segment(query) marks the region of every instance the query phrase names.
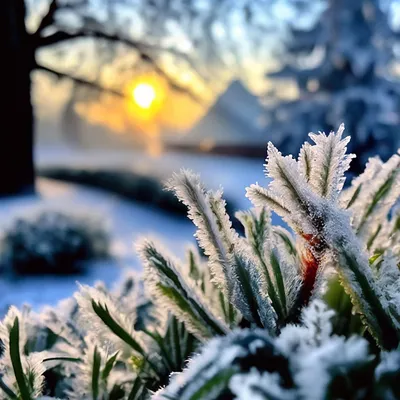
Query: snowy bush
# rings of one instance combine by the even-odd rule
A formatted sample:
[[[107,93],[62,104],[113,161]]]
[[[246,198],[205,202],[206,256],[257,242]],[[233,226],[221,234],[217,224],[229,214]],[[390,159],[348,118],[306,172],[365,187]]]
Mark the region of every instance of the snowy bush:
[[[82,267],[82,262],[93,259],[103,258],[109,255],[109,234],[107,228],[98,216],[94,215],[42,209],[38,210],[16,217],[2,234],[0,242],[0,261],[3,270],[10,273],[23,274],[66,274],[80,271]]]
[[[117,290],[109,291],[100,283],[93,288],[83,286],[70,302],[36,315],[31,311],[11,308],[0,328],[0,335],[4,349],[0,364],[0,386],[8,398],[27,400],[45,395],[68,399],[243,400],[292,399],[400,399],[399,381],[400,377],[400,269],[400,216],[397,204],[400,193],[400,155],[395,155],[385,163],[376,158],[370,159],[364,173],[355,179],[347,190],[343,190],[345,173],[353,156],[346,154],[348,139],[342,139],[343,127],[336,133],[311,135],[314,145],[304,144],[298,159],[283,155],[269,143],[266,170],[271,182],[267,188],[252,184],[247,190],[247,196],[254,204],[254,209],[236,214],[245,227],[245,236],[240,236],[233,229],[220,191],[207,191],[197,176],[187,171],[174,175],[168,186],[187,207],[189,216],[197,227],[196,237],[207,259],[200,257],[192,248],[183,264],[150,240],[142,240],[137,246],[144,263],[144,281],[129,277]],[[270,209],[280,215],[291,228],[292,232],[271,225]]]
[[[281,146],[283,150],[291,152],[299,147],[310,130],[327,130],[334,129],[338,121],[343,121],[352,136],[351,150],[357,152],[358,157],[352,164],[352,170],[357,173],[361,172],[368,157],[378,154],[385,160],[391,156],[393,149],[400,145],[400,95],[396,70],[399,32],[399,25],[393,23],[391,14],[397,8],[392,1],[370,0],[332,1],[323,0],[310,2],[315,5],[320,2],[321,13],[314,24],[307,27],[293,26],[285,45],[285,55],[280,58],[282,64],[278,71],[271,73],[270,77],[286,87],[294,87],[298,93],[298,98],[287,101],[283,100],[279,90],[274,98],[272,93],[268,93],[267,99],[269,103],[265,118],[267,122],[266,135]]]

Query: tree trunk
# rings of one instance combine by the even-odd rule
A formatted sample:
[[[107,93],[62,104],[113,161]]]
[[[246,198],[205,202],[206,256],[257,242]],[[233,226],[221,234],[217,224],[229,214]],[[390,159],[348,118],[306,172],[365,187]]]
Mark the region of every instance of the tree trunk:
[[[30,75],[33,65],[34,56],[29,35],[26,30],[25,23],[25,7],[24,0],[2,0],[0,16],[0,51],[2,76],[1,77],[1,91],[2,103],[0,107],[0,196],[30,192],[34,191],[33,137],[33,111],[31,101],[31,79]]]

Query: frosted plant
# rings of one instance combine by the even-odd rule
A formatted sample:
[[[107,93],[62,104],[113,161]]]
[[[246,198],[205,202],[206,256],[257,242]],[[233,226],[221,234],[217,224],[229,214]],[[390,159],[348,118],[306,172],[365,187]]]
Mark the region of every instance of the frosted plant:
[[[93,288],[81,286],[75,297],[62,302],[55,308],[47,307],[39,314],[27,309],[20,312],[12,306],[0,327],[0,339],[3,344],[3,350],[0,359],[0,387],[6,398],[26,400],[40,398],[39,395],[51,395],[55,398],[87,400],[92,399],[144,399],[149,397],[150,390],[154,390],[167,383],[170,373],[180,371],[188,357],[192,354],[198,343],[192,335],[172,316],[157,312],[148,298],[144,297],[142,283],[137,276],[130,274],[112,291],[107,290],[103,284],[99,283]]]
[[[109,291],[101,282],[92,287],[81,286],[75,296],[54,308],[48,307],[38,315],[27,309],[20,311],[12,307],[0,327],[3,349],[0,361],[0,388],[8,398],[25,400],[47,396],[64,399],[133,400],[215,400],[238,399],[242,400],[339,399],[400,399],[398,384],[400,377],[400,271],[399,236],[400,156],[396,154],[386,164],[376,158],[370,160],[364,172],[346,190],[344,176],[354,155],[345,154],[349,138],[342,139],[343,125],[337,133],[310,135],[315,145],[304,144],[297,160],[290,156],[284,156],[269,142],[266,169],[270,182],[268,187],[253,185],[247,188],[247,197],[255,204],[252,210],[239,212],[235,215],[245,228],[243,237],[234,230],[221,191],[207,191],[199,177],[185,170],[173,176],[168,186],[188,208],[188,214],[197,228],[196,237],[203,256],[195,248],[189,248],[184,262],[175,258],[152,240],[143,239],[136,245],[144,265],[143,276],[128,275],[120,286]],[[271,225],[271,212],[281,215],[292,231]]]
[[[375,398],[379,399],[398,398],[400,394],[396,382],[399,376],[400,357],[398,351],[383,353],[379,356],[369,353],[367,340],[354,336],[347,338],[332,334],[332,326],[330,321],[334,313],[318,300],[314,300],[302,315],[302,325],[287,325],[277,340],[273,340],[264,330],[253,330],[247,329],[233,332],[223,338],[219,337],[209,342],[200,355],[189,361],[188,368],[181,373],[171,377],[171,382],[168,387],[160,390],[153,396],[154,400],[202,399],[207,400],[222,399],[259,400],[280,399],[278,400],[313,399]]]
[[[105,223],[97,215],[89,213],[66,212],[61,210],[44,208],[28,212],[13,219],[9,226],[4,229],[0,236],[0,269],[12,274],[64,274],[80,272],[83,268],[83,263],[89,260],[107,258],[110,254],[110,242],[109,231]]]

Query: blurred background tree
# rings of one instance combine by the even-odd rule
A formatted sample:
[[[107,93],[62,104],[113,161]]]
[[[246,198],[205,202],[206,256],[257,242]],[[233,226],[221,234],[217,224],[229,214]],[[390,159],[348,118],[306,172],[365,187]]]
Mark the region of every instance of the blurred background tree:
[[[78,84],[72,94],[72,101],[79,97],[78,89],[89,87],[109,92],[117,96],[125,96],[127,74],[131,78],[134,71],[150,69],[163,78],[174,90],[186,92],[197,101],[201,100],[195,92],[166,73],[161,58],[167,53],[186,65],[191,63],[184,50],[192,44],[168,34],[168,30],[177,30],[178,22],[192,26],[192,19],[197,17],[195,9],[189,4],[172,4],[168,1],[162,2],[147,0],[131,2],[108,0],[94,2],[89,0],[53,0],[49,1],[31,0],[4,0],[0,20],[0,51],[2,55],[3,89],[3,102],[0,112],[3,136],[0,153],[0,195],[34,191],[33,137],[34,120],[31,96],[31,73],[35,70],[45,71],[59,78],[66,77]],[[123,60],[112,77],[104,80],[104,75],[109,74],[107,67],[118,60]],[[137,31],[141,32],[139,40],[135,38]],[[55,49],[49,55],[46,49]]]
[[[391,12],[396,4],[392,1],[366,0],[331,0],[322,2],[324,9],[316,24],[309,29],[300,29],[292,28],[292,33],[286,45],[286,55],[281,59],[282,67],[276,72],[269,74],[269,78],[276,80],[293,81],[296,86],[299,95],[292,101],[278,101],[270,105],[266,120],[266,132],[280,142],[286,152],[296,152],[309,131],[328,131],[337,128],[339,123],[344,122],[347,134],[352,135],[351,149],[361,156],[352,163],[353,171],[360,171],[369,156],[379,154],[384,158],[390,156],[400,145],[400,96],[396,55],[399,48],[396,22]],[[272,100],[271,93],[267,93],[268,101]]]

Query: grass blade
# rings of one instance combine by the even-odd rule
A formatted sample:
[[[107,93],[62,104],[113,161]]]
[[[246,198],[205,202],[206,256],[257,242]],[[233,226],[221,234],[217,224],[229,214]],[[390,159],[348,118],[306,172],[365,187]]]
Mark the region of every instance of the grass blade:
[[[32,400],[30,394],[29,388],[28,388],[23,369],[20,355],[19,338],[19,321],[18,317],[16,317],[13,325],[10,330],[9,336],[9,340],[10,356],[16,381],[20,392],[21,400]]]

